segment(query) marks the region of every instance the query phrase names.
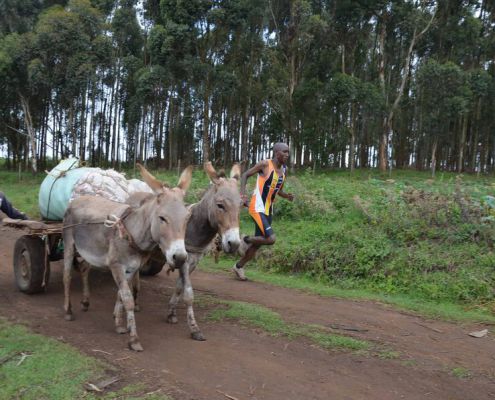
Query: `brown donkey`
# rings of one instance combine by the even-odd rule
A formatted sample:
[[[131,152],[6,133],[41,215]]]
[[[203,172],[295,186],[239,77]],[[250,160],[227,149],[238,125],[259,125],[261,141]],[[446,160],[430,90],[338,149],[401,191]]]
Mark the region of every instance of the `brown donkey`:
[[[134,313],[135,305],[131,289],[139,269],[149,258],[157,246],[169,264],[182,270],[187,268],[187,254],[184,241],[187,221],[189,214],[183,202],[184,195],[191,182],[192,167],[185,168],[176,188],[171,188],[153,178],[144,168],[140,166],[143,177],[156,194],[145,198],[137,208],[94,196],[82,196],[71,202],[64,216],[64,291],[65,297],[64,306],[67,320],[73,319],[70,297],[70,287],[72,268],[78,254],[94,268],[109,268],[118,287],[118,293],[114,311],[116,329],[118,333],[130,332],[129,347],[138,352],[143,350],[138,338]],[[87,279],[87,267],[83,271],[84,294],[82,303],[84,311],[89,307],[89,291]],[[127,324],[125,324],[124,311],[127,315]]]
[[[193,304],[194,296],[189,274],[193,272],[201,258],[208,250],[212,241],[218,233],[222,239],[222,247],[225,252],[232,253],[236,251],[240,245],[239,228],[239,217],[241,202],[239,190],[240,168],[238,164],[234,165],[228,178],[219,176],[209,161],[205,166],[205,170],[213,183],[199,202],[190,206],[191,215],[187,224],[185,241],[188,258],[186,262],[187,268],[180,269],[178,278],[176,282],[176,289],[169,303],[169,310],[167,318],[168,323],[177,323],[177,304],[181,296],[187,307],[187,321],[193,340],[205,340],[194,317]]]

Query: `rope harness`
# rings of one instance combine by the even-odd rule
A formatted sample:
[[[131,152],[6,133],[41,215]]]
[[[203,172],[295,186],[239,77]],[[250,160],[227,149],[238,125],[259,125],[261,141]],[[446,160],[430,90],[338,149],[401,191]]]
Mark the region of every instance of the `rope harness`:
[[[130,215],[132,211],[132,207],[129,206],[120,217],[119,217],[111,213],[103,223],[105,227],[110,228],[116,228],[119,234],[119,238],[127,240],[131,248],[137,251],[142,254],[149,253],[149,251],[145,251],[140,248],[136,243],[132,236],[125,226],[123,221]]]
[[[113,228],[117,229],[120,238],[128,241],[130,247],[141,254],[147,255],[151,255],[149,251],[142,250],[136,243],[132,236],[125,226],[123,221],[132,213],[132,207],[128,206],[120,217],[113,214],[108,215],[107,219],[103,221],[93,222],[86,222],[74,224],[63,226],[62,230],[63,229],[71,228],[71,227],[84,225],[101,224],[108,228]]]

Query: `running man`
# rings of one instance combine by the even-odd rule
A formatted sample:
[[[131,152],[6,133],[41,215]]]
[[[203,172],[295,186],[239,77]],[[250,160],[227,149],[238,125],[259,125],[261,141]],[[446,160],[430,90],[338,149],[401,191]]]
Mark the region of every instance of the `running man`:
[[[244,269],[245,264],[251,260],[262,245],[273,245],[277,239],[271,226],[273,210],[273,203],[277,194],[282,197],[290,201],[294,199],[293,195],[282,190],[286,176],[286,166],[289,156],[289,146],[284,143],[276,143],[273,148],[273,158],[268,160],[261,161],[245,172],[242,176],[240,193],[244,205],[248,207],[248,199],[245,193],[247,180],[251,176],[258,174],[255,188],[249,204],[249,212],[255,223],[255,236],[245,236],[244,240],[249,246],[245,254],[234,266],[232,270],[237,279],[244,281],[247,280]]]

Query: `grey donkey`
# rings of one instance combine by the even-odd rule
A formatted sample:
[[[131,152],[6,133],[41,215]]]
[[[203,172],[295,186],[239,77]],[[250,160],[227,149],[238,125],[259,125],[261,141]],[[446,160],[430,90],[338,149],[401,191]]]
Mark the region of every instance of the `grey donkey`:
[[[186,168],[181,175],[177,187],[171,188],[157,180],[141,166],[139,166],[144,179],[156,194],[147,197],[137,208],[94,196],[82,196],[71,202],[65,214],[63,222],[64,257],[64,307],[66,320],[73,320],[70,293],[71,275],[77,254],[93,268],[109,268],[118,287],[118,292],[114,312],[116,331],[120,333],[130,333],[129,346],[132,350],[139,351],[143,350],[138,338],[134,313],[135,309],[133,291],[140,266],[147,262],[152,253],[156,248],[160,249],[168,264],[181,270],[187,269],[187,254],[184,241],[189,213],[183,202],[185,193],[191,183],[192,167]],[[89,305],[89,288],[87,276],[89,268],[83,268],[83,297],[82,304],[83,310],[87,310]],[[127,313],[127,325],[124,317]]]
[[[176,288],[169,303],[169,310],[167,318],[168,323],[177,323],[177,305],[181,296],[187,307],[187,321],[193,340],[205,340],[195,319],[193,307],[194,296],[189,274],[193,272],[201,258],[210,248],[212,242],[219,233],[222,247],[225,252],[230,253],[236,252],[240,245],[239,228],[239,216],[241,204],[239,189],[239,181],[241,173],[240,166],[235,164],[230,173],[230,178],[219,176],[209,161],[204,167],[212,183],[199,202],[190,206],[191,215],[188,221],[185,240],[188,257],[186,263],[189,268],[183,268],[189,272],[184,274],[180,269],[176,284]]]

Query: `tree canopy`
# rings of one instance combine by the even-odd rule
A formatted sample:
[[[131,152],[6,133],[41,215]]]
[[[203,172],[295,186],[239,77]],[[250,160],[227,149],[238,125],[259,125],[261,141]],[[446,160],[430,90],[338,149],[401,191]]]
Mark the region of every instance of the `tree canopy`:
[[[488,172],[495,168],[495,2],[486,0],[393,1],[375,0],[188,0],[50,0],[4,0],[0,8],[0,144],[9,167],[30,164],[33,169],[71,153],[94,165],[106,166],[142,160],[169,168],[209,160],[223,165],[241,161],[246,165],[268,156],[272,142],[285,141],[291,146],[291,162],[296,166],[352,168],[406,168]]]

